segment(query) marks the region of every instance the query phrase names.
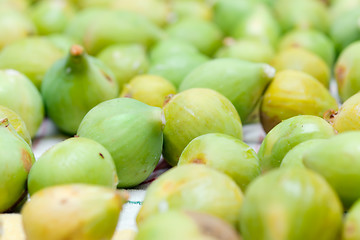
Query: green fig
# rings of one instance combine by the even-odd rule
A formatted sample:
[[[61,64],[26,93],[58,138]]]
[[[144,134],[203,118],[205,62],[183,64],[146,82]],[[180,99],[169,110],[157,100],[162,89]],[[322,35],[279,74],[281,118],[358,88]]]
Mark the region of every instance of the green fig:
[[[172,83],[165,79],[161,77],[153,75],[139,75],[134,78],[127,84],[125,86],[123,90],[120,95],[120,97],[128,97],[136,99],[151,106],[158,107],[162,108],[163,105],[167,96],[170,95],[176,94],[176,89]]]
[[[0,203],[0,212],[4,212],[17,204],[16,203],[26,196],[26,183],[27,177],[32,165],[35,161],[35,158],[29,145],[18,135],[6,117],[0,120],[0,152],[1,156],[0,161],[0,196],[1,194]]]
[[[237,110],[243,123],[246,122],[249,115],[255,107],[257,103],[262,95],[264,90],[275,74],[275,70],[267,64],[262,64],[249,62],[236,59],[215,59],[201,65],[193,70],[183,81],[180,86],[179,91],[183,91],[192,88],[210,88],[217,91],[222,94],[230,100]]]
[[[258,154],[262,170],[267,171],[280,166],[285,155],[294,147],[303,142],[313,139],[326,139],[332,137],[335,133],[331,125],[321,118],[316,116],[306,115],[300,115],[285,120],[278,124],[267,134],[260,147]]]
[[[338,1],[338,0],[331,4],[331,5],[329,9],[329,14],[331,19],[331,23],[336,25],[336,21],[340,19],[340,15],[341,16],[345,17],[346,15],[345,14],[358,7],[360,7],[360,0],[344,0]]]
[[[29,38],[22,39],[6,46],[0,53],[0,69],[13,69],[19,71],[25,75],[34,83],[36,87],[40,89],[41,83],[44,76],[47,70],[51,67],[54,62],[63,57],[65,53],[54,44],[48,39],[44,37],[27,37]]]
[[[225,134],[215,133],[210,133],[208,134],[202,135],[192,140],[183,151],[179,159],[178,166],[193,163],[207,165],[228,175],[234,180],[243,191],[245,191],[248,184],[260,174],[260,167],[259,160],[255,151],[245,143],[237,138]]]
[[[118,98],[101,103],[88,112],[80,124],[77,135],[81,137],[86,137],[95,140],[104,146],[110,153],[115,163],[119,180],[118,187],[130,187],[138,185],[146,179],[152,172],[160,159],[163,142],[163,118],[161,109],[157,107],[152,107],[134,99],[126,98]]]
[[[75,134],[81,121],[88,111],[101,102],[117,97],[118,93],[118,85],[111,71],[104,66],[103,63],[88,55],[80,45],[74,45],[70,50],[68,55],[54,64],[45,75],[41,88],[41,92],[45,103],[46,110],[49,116],[60,129],[70,135]]]
[[[128,199],[128,194],[123,191],[116,191],[102,186],[79,184],[66,185],[51,187],[42,190],[33,195],[30,201],[27,202],[21,211],[23,219],[23,226],[28,240],[62,240],[66,239],[71,240],[110,240],[115,231],[122,206]]]
[[[351,207],[347,213],[344,220],[344,224],[342,234],[342,240],[356,240],[360,238],[360,200],[357,200]]]
[[[16,10],[20,12],[25,12],[26,10],[29,6],[30,1],[28,0],[0,0],[0,9],[11,9]]]
[[[171,4],[171,8],[172,12],[169,15],[169,22],[172,23],[188,18],[197,18],[208,21],[212,21],[211,20],[213,16],[213,12],[210,4],[206,3],[207,2],[193,0],[189,0],[187,1],[172,1]]]
[[[157,214],[150,217],[141,225],[137,234],[134,240],[154,240],[152,239],[161,240],[181,240],[185,239],[192,240],[210,240],[208,239],[217,240],[239,240],[240,238],[237,232],[232,226],[220,219],[211,215],[202,213],[176,210],[171,210],[166,212]]]
[[[166,122],[164,130],[164,144],[163,155],[170,165],[175,166],[178,162],[181,153],[191,140],[201,135],[208,133],[222,133],[230,135],[239,139],[242,139],[242,124],[239,116],[235,108],[227,98],[214,90],[202,88],[193,88],[177,94],[170,99],[163,108]]]
[[[317,80],[311,76],[303,72],[294,70],[284,70],[275,74],[275,77],[266,90],[263,96],[260,108],[260,119],[264,130],[268,132],[276,125],[282,121],[291,117],[299,115],[309,115],[322,116],[329,110],[338,110],[337,101],[325,87]]]
[[[257,178],[249,187],[246,193],[240,216],[240,222],[241,232],[245,240],[251,239],[264,240],[301,240],[305,239],[310,240],[323,240],[338,239],[341,230],[343,210],[339,199],[335,192],[321,176],[311,171],[304,169],[289,168],[275,170]]]
[[[150,65],[146,55],[146,52],[143,46],[136,44],[118,44],[114,45],[111,45],[100,52],[97,57],[111,69],[115,76],[119,86],[119,90],[121,90],[125,84],[137,75],[142,74],[147,72]]]
[[[61,49],[64,53],[69,51],[73,45],[78,44],[78,42],[69,36],[64,34],[50,34],[52,35],[47,35],[47,39],[53,43],[57,48]]]
[[[184,210],[197,211],[201,213],[206,213],[221,218],[233,226],[237,224],[243,197],[242,191],[230,177],[207,166],[195,164],[187,164],[189,165],[178,166],[169,170],[163,174],[148,187],[143,204],[138,213],[136,220],[139,226],[152,215],[169,210]]]
[[[360,131],[353,131],[339,134],[317,145],[317,148],[311,148],[304,156],[303,161],[305,166],[321,174],[336,191],[342,201],[345,208],[349,208],[356,200],[360,198],[360,173],[359,175],[360,163],[359,153],[360,151]]]
[[[11,70],[0,70],[0,105],[7,107],[17,113],[22,119],[25,123],[30,135],[30,137],[34,137],[43,120],[44,116],[44,108],[42,98],[39,92],[31,81],[25,76],[19,72],[9,69]]]

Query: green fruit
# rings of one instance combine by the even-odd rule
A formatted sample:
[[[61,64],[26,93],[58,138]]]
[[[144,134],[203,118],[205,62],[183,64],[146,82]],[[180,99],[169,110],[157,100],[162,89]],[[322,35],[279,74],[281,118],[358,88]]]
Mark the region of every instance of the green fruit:
[[[255,107],[266,87],[274,75],[275,70],[273,68],[266,64],[253,63],[236,59],[214,59],[194,69],[184,80],[181,84],[179,90],[182,91],[192,88],[210,88],[217,91],[222,94],[230,100],[237,110],[243,123],[246,122],[249,115]]]
[[[118,96],[118,87],[115,78],[110,70],[106,68],[103,63],[85,53],[84,49],[78,45],[74,45],[70,50],[68,55],[54,64],[45,75],[41,88],[41,92],[45,103],[46,110],[49,116],[60,129],[70,135],[75,134],[79,125],[86,113],[98,104],[104,101],[114,98]]]
[[[100,52],[97,56],[100,60],[108,66],[114,74],[119,86],[119,90],[121,90],[125,84],[137,75],[141,74],[146,73],[149,67],[149,63],[146,54],[146,52],[143,46],[136,44],[127,44],[129,45],[121,44],[111,45]]]
[[[228,175],[234,180],[243,191],[245,191],[248,184],[260,174],[260,167],[259,160],[255,151],[242,141],[234,137],[225,134],[213,133],[202,135],[192,140],[183,151],[179,159],[178,166],[193,163],[207,165]]]
[[[109,152],[100,144],[90,139],[79,137],[70,138],[55,145],[43,154],[40,157],[33,166],[29,174],[28,185],[29,193],[32,195],[40,190],[51,186],[76,183],[93,184],[106,186],[112,188],[116,188],[118,181],[116,170],[113,160]]]
[[[202,88],[196,88],[187,90],[176,95],[169,100],[163,108],[166,121],[166,124],[164,130],[164,144],[163,155],[170,165],[175,166],[178,162],[181,153],[191,140],[201,135],[208,133],[223,133],[242,139],[242,126],[241,121],[234,107],[228,99],[214,90]]]
[[[65,53],[69,51],[73,45],[78,44],[78,42],[70,37],[64,34],[53,34],[46,36],[46,38],[53,43],[56,47],[60,49]]]
[[[169,16],[169,22],[173,23],[174,22],[180,21],[187,18],[197,18],[208,21],[211,21],[213,15],[213,11],[212,10],[211,5],[205,2],[193,0],[188,0],[190,1],[173,1],[171,4],[172,11],[170,15]]]
[[[176,94],[176,89],[172,83],[161,77],[153,75],[139,75],[134,78],[127,84],[125,86],[123,90],[120,95],[120,97],[126,97],[133,98],[147,104],[151,106],[158,107],[162,108],[162,107],[167,96],[170,95]]]
[[[360,198],[360,173],[360,160],[359,156],[360,148],[360,132],[354,131],[337,135],[317,145],[317,147],[309,150],[304,156],[303,162],[305,166],[321,174],[336,191],[342,201],[345,208],[349,208],[356,200]]]
[[[335,133],[331,125],[321,118],[316,116],[304,115],[296,116],[283,121],[277,125],[267,134],[260,147],[258,154],[262,170],[267,171],[280,166],[285,155],[293,148],[303,142],[313,139],[326,139],[332,137]]]
[[[292,70],[284,70],[278,73],[277,73],[274,79],[266,90],[263,96],[260,109],[260,119],[263,127],[266,132],[270,131],[273,127],[282,121],[291,117],[299,115],[308,115],[323,116],[328,110],[337,110],[338,106],[336,100],[324,86],[317,80],[304,72]]]
[[[28,174],[32,165],[36,161],[29,145],[18,135],[6,117],[2,119],[0,119],[0,152],[1,156],[0,161],[0,212],[3,212],[9,209],[13,206],[26,195],[26,182]]]
[[[67,185],[51,187],[42,190],[32,196],[30,201],[27,202],[21,211],[25,233],[28,240],[61,240],[65,239],[72,240],[93,240],[110,239],[114,233],[118,222],[119,215],[123,205],[128,197],[126,192],[115,191],[109,188],[92,185],[77,184]]]
[[[196,211],[213,215],[222,219],[234,226],[238,223],[238,218],[243,198],[243,195],[240,189],[232,179],[226,175],[203,165],[189,164],[190,165],[178,166],[164,173],[148,187],[143,204],[137,216],[136,221],[140,227],[144,220],[148,219],[152,215],[169,210],[185,210]]]
[[[340,15],[341,16],[345,17],[347,12],[348,13],[353,9],[360,7],[360,1],[358,0],[343,0],[339,1],[334,1],[332,5],[330,6],[329,10],[329,14],[331,19],[331,23],[336,25],[336,21],[340,19]]]
[[[44,108],[42,98],[39,92],[31,81],[21,73],[14,70],[0,70],[0,105],[4,106],[12,110],[18,114],[22,118],[25,123],[31,137],[34,137],[43,120],[44,116]]]
[[[283,240],[287,239],[296,240],[324,240],[337,239],[341,230],[343,209],[337,195],[325,180],[317,174],[305,169],[288,168],[272,171],[256,179],[249,187],[246,193],[243,205],[241,209],[240,222],[241,231],[244,239],[247,240],[255,239],[260,240]]]
[[[25,12],[29,5],[29,1],[27,0],[0,0],[0,9],[11,9],[16,10],[20,12]]]
[[[118,98],[101,103],[88,112],[80,124],[77,135],[95,140],[104,146],[110,153],[115,163],[119,180],[118,187],[130,187],[138,185],[150,175],[159,161],[161,154],[163,142],[163,118],[161,109],[157,107],[152,107],[134,99],[126,98]]]
[[[347,213],[344,220],[344,224],[342,234],[342,240],[356,240],[360,238],[360,200],[357,200],[352,206]]]

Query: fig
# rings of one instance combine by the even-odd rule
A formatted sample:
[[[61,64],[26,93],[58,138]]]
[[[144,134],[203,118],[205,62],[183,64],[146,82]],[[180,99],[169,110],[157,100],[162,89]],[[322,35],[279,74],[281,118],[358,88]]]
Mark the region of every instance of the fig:
[[[170,165],[175,166],[178,162],[181,153],[191,140],[201,135],[208,133],[222,133],[230,135],[241,140],[242,138],[242,124],[239,116],[235,108],[227,98],[214,90],[202,88],[193,88],[174,95],[163,107],[166,123],[164,130],[164,145],[163,154],[165,159]]]
[[[262,95],[264,90],[275,74],[275,70],[267,64],[262,64],[249,62],[236,59],[215,59],[201,65],[193,70],[182,82],[179,89],[181,91],[192,88],[210,88],[219,92],[229,99],[235,107],[241,118],[242,122],[246,122],[249,115],[255,107],[257,103]]]
[[[170,37],[177,38],[188,42],[195,46],[200,52],[206,55],[211,56],[215,53],[216,50],[220,47],[222,38],[222,34],[221,32],[214,23],[206,21],[201,19],[195,18],[186,18],[168,27],[166,31]]]
[[[323,85],[317,80],[311,76],[303,72],[294,70],[284,70],[277,73],[267,89],[266,90],[263,96],[260,108],[260,118],[263,129],[268,132],[276,125],[282,121],[291,117],[299,115],[309,115],[322,116],[329,110],[338,110],[337,101]]]
[[[195,163],[196,164],[204,164],[224,173],[231,177],[244,192],[248,184],[260,174],[260,167],[259,160],[255,151],[245,143],[237,138],[225,134],[215,133],[208,133],[195,138],[185,147],[179,159],[178,166],[182,165]]]
[[[164,173],[152,183],[147,189],[144,201],[136,218],[139,228],[153,215],[170,210],[186,210],[209,214],[219,218],[234,226],[238,223],[238,218],[243,198],[243,195],[240,189],[230,177],[207,166],[195,164],[187,164],[189,165],[178,166],[171,169]]]
[[[320,82],[327,88],[329,87],[330,79],[331,75],[329,66],[319,57],[315,54],[305,49],[301,48],[288,48],[278,53],[272,61],[271,64],[277,71],[285,70],[288,69],[300,71],[304,72],[312,76]]]
[[[351,132],[342,133],[332,137],[321,143],[317,144],[317,148],[312,148],[304,155],[303,160],[305,166],[322,175],[338,194],[345,208],[349,208],[356,200],[360,198],[360,176],[359,172],[360,166],[359,149],[360,143],[360,131],[349,131]]]
[[[25,76],[19,72],[14,70],[9,69],[7,70],[0,70],[0,105],[4,106],[12,110],[18,114],[25,123],[26,127],[29,131],[30,137],[34,137],[43,120],[44,116],[44,108],[42,98],[39,92],[31,81]]]
[[[215,56],[218,58],[235,58],[248,61],[262,63],[270,63],[275,54],[273,48],[270,44],[263,42],[250,40],[246,39],[237,41],[232,39],[226,39],[225,42],[225,46],[224,46],[218,50]]]
[[[172,23],[188,18],[197,18],[208,21],[211,21],[213,16],[213,12],[211,6],[211,5],[206,2],[202,1],[195,1],[191,0],[189,1],[172,1],[171,4],[171,8],[172,12],[169,15],[169,22]]]
[[[1,194],[0,203],[0,212],[4,212],[14,206],[26,196],[26,183],[27,177],[32,165],[35,161],[35,158],[29,145],[18,135],[6,117],[0,120],[0,152],[2,157],[0,159],[0,196]]]
[[[313,172],[306,169],[286,168],[288,169],[277,169],[255,179],[246,192],[240,215],[240,227],[244,239],[272,240],[287,239],[298,240],[302,239],[315,240],[322,239],[320,240],[338,239],[341,231],[343,210],[339,199],[335,192],[321,176]]]
[[[28,183],[28,189],[30,194],[32,195],[42,189],[51,186],[76,183],[93,184],[106,186],[112,188],[116,188],[118,181],[115,164],[109,152],[101,145],[93,140],[76,136],[75,138],[69,138],[66,140],[55,145],[40,156],[40,157],[33,166],[29,174]]]
[[[355,240],[360,238],[360,233],[359,228],[360,230],[360,200],[357,200],[351,207],[347,213],[344,220],[344,224],[342,234],[342,240]]]
[[[150,64],[149,64],[144,47],[138,44],[117,44],[115,45],[111,45],[100,52],[97,56],[98,60],[99,59],[109,67],[115,76],[119,86],[119,90],[121,90],[125,84],[137,75],[142,74],[147,72]]]
[[[309,29],[296,29],[289,32],[281,38],[279,45],[279,50],[284,50],[290,48],[303,48],[315,54],[328,64],[327,65],[331,67],[334,61],[335,57],[335,48],[334,44],[327,35],[317,30]]]
[[[336,24],[336,20],[340,19],[340,17],[342,14],[344,18],[347,15],[344,13],[347,13],[354,9],[358,7],[360,7],[360,1],[358,0],[342,0],[340,1],[332,1],[334,2],[330,5],[329,12],[331,23],[332,24]]]
[[[211,215],[197,212],[175,210],[171,210],[166,212],[157,214],[150,217],[142,224],[134,240],[150,240],[154,239],[161,240],[166,240],[170,239],[175,240],[181,240],[185,239],[192,240],[204,240],[208,239],[221,240],[239,240],[240,238],[235,230],[232,226],[220,219]]]
[[[136,99],[151,106],[158,107],[162,108],[162,107],[167,96],[172,94],[176,94],[176,89],[172,83],[165,79],[161,77],[153,75],[139,75],[134,78],[127,84],[125,86],[123,90],[120,95],[120,97],[128,97]]]
[[[55,45],[51,41],[45,37],[27,37],[29,38],[22,39],[6,46],[0,53],[0,69],[13,69],[18,71],[27,76],[35,85],[39,90],[41,85],[42,80],[47,70],[51,67],[54,62],[63,57],[65,53]]]
[[[41,88],[46,110],[49,116],[59,128],[61,130],[70,135],[75,134],[79,125],[86,113],[99,103],[117,97],[118,91],[118,85],[112,73],[103,63],[88,55],[80,45],[73,45],[66,57],[57,61],[49,70],[45,76]]]
[[[21,212],[23,219],[23,224],[26,236],[28,240],[61,240],[65,239],[72,240],[95,240],[106,239],[110,240],[115,231],[122,205],[127,201],[128,195],[125,191],[116,191],[102,186],[79,184],[71,184],[46,188],[38,192],[31,197],[31,200],[26,203]]]
[[[148,177],[155,168],[160,158],[163,144],[163,118],[161,108],[149,106],[137,100],[128,98],[117,98],[100,103],[86,114],[79,127],[77,135],[95,140],[104,146],[110,153],[115,163],[119,180],[118,187],[130,187],[138,185]]]
[[[283,121],[274,127],[266,136],[261,144],[258,154],[260,160],[260,164],[263,171],[267,171],[280,166],[285,155],[294,147],[303,142],[313,139],[326,139],[332,137],[335,133],[331,125],[321,118],[316,116],[306,115],[301,115],[299,116],[292,117]]]
[[[50,41],[58,48],[65,53],[69,51],[73,45],[78,44],[78,42],[69,36],[68,36],[64,34],[50,34],[52,35],[47,35],[46,38]]]
[[[16,10],[20,12],[25,12],[29,5],[29,1],[27,0],[0,0],[0,9],[11,9]]]
[[[21,214],[16,213],[12,213],[10,214],[0,214],[0,235],[1,239],[8,240],[26,240],[26,238],[25,234],[23,230],[22,222],[22,218]]]

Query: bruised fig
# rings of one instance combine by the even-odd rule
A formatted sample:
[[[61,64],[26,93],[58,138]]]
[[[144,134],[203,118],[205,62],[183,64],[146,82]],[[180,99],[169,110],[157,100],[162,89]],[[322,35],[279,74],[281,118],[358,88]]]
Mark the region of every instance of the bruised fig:
[[[123,90],[120,95],[120,97],[128,97],[136,99],[151,106],[159,107],[162,108],[166,97],[172,94],[176,94],[176,89],[172,83],[165,79],[161,77],[153,75],[139,75],[134,78],[127,84],[125,86]]]
[[[323,85],[317,80],[304,72],[292,70],[283,70],[275,75],[274,79],[266,90],[261,102],[260,111],[260,117],[261,123],[265,131],[268,132],[276,125],[282,121],[291,117],[299,115],[309,115],[322,116],[329,110],[338,110],[337,101]]]
[[[272,171],[254,180],[247,190],[241,210],[240,223],[241,233],[245,239],[270,240],[288,239],[295,240],[307,239],[308,240],[323,240],[338,239],[341,230],[343,210],[339,198],[329,184],[319,175],[306,169],[289,168]]]
[[[0,203],[0,212],[4,212],[14,206],[26,196],[26,183],[27,177],[32,165],[35,161],[35,158],[29,145],[18,135],[9,122],[7,118],[2,118],[0,121],[0,152],[1,156],[0,161],[0,196],[1,194]]]
[[[306,115],[300,115],[285,120],[277,125],[267,134],[260,147],[258,154],[262,170],[267,171],[273,168],[276,168],[280,166],[285,155],[294,147],[302,142],[313,139],[326,139],[332,137],[335,133],[331,125],[321,118],[316,116]]]
[[[148,177],[155,168],[160,159],[163,142],[163,133],[162,131],[164,122],[161,108],[149,106],[137,100],[128,98],[118,98],[101,103],[88,112],[80,124],[77,134],[78,136],[92,139],[103,145],[110,153],[115,163],[119,180],[118,187],[130,187],[138,185]]]
[[[118,85],[111,71],[101,62],[87,54],[82,47],[78,45],[73,45],[69,53],[65,58],[61,59],[54,64],[45,75],[41,88],[41,90],[45,104],[46,110],[49,116],[60,129],[70,135],[75,134],[82,119],[88,111],[101,102],[117,97],[118,93]]]
[[[357,200],[351,207],[347,213],[344,220],[344,224],[342,234],[342,240],[356,240],[360,238],[360,200]]]
[[[210,240],[208,239],[217,240],[240,240],[240,238],[235,230],[232,226],[220,219],[211,215],[197,212],[175,210],[171,210],[166,212],[157,214],[150,217],[140,226],[138,233],[135,238],[135,240],[166,240],[170,239],[175,240],[181,240],[185,239],[192,240]]]
[[[183,210],[196,211],[213,215],[222,219],[234,226],[238,223],[238,219],[243,198],[243,195],[240,189],[230,177],[207,166],[195,164],[178,166],[169,170],[163,174],[148,187],[143,204],[137,216],[136,220],[140,228],[146,219],[150,219],[151,215],[171,210]]]
[[[237,113],[235,108],[227,98],[214,90],[202,88],[193,88],[177,94],[170,99],[164,106],[164,112],[166,123],[164,130],[164,144],[163,155],[170,165],[175,166],[178,162],[180,155],[189,142],[193,139],[201,135],[208,133],[222,133],[230,135],[237,138],[242,139],[242,124],[239,116]]]
[[[255,151],[242,141],[234,137],[225,134],[215,133],[210,133],[208,134],[202,135],[192,140],[183,151],[180,157],[178,164],[179,166],[181,165],[194,163],[207,165],[228,175],[234,180],[244,192],[248,184],[260,174],[260,167],[259,160]]]
[[[71,240],[95,240],[110,239],[114,233],[122,206],[128,200],[128,194],[123,191],[116,191],[109,188],[92,185],[78,184],[66,185],[51,187],[42,190],[33,195],[30,201],[27,202],[21,211],[25,233],[28,240],[62,240],[66,239]]]

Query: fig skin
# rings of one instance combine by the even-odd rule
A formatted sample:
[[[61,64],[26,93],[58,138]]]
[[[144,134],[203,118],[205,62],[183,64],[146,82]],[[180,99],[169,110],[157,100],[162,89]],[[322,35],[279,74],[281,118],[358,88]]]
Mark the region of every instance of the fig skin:
[[[180,155],[189,142],[193,139],[201,135],[208,133],[224,133],[242,140],[242,124],[239,116],[235,108],[227,98],[214,90],[202,88],[193,88],[177,94],[170,99],[163,108],[166,122],[164,130],[164,143],[163,156],[170,165],[175,166],[178,162]]]
[[[213,12],[211,4],[208,3],[204,1],[173,1],[170,6],[172,11],[169,17],[169,23],[172,24],[175,22],[180,21],[187,18],[197,18],[208,21],[211,21],[213,16]]]
[[[143,204],[137,216],[136,220],[139,227],[141,227],[142,223],[152,215],[169,210],[183,210],[196,211],[202,213],[206,213],[220,218],[235,227],[238,222],[238,218],[243,198],[243,195],[240,189],[232,179],[226,175],[205,165],[193,164],[174,167],[163,174],[158,178],[148,187]]]
[[[203,164],[211,167],[228,175],[236,182],[243,192],[245,191],[248,184],[260,174],[260,165],[258,157],[255,151],[245,143],[237,138],[225,134],[215,133],[210,133],[208,134],[202,135],[192,140],[183,151],[178,162],[178,166],[195,163],[196,164]]]
[[[313,139],[326,139],[332,137],[335,133],[331,125],[321,118],[316,116],[306,115],[300,115],[284,120],[273,128],[266,136],[262,143],[258,152],[258,156],[260,160],[260,164],[263,171],[267,171],[280,166],[284,157],[292,148],[305,141]]]
[[[81,137],[86,137],[94,140],[103,145],[110,153],[115,163],[119,180],[118,188],[132,187],[141,183],[152,173],[160,159],[163,142],[163,121],[162,110],[157,107],[151,107],[137,100],[129,98],[117,98],[101,103],[88,112],[80,124],[77,135]]]
[[[277,73],[267,89],[266,90],[261,101],[260,112],[260,117],[261,123],[265,132],[269,132],[272,128],[283,120],[299,115],[306,115],[323,116],[327,111],[332,110],[336,111],[339,108],[336,100],[330,93],[321,83],[311,76],[303,72],[294,70],[284,70]]]
[[[288,168],[286,169],[277,169],[259,177],[252,182],[247,190],[241,210],[240,221],[241,232],[245,240],[257,239],[260,240],[283,240],[287,239],[298,240],[302,239],[315,240],[319,239],[323,240],[338,239],[341,230],[343,210],[339,198],[327,182],[319,175],[306,169]]]
[[[345,216],[342,234],[342,240],[356,240],[360,238],[360,200],[357,200],[351,207]]]
[[[77,183],[102,185],[111,188],[116,188],[118,181],[115,164],[109,152],[100,144],[90,139],[79,137],[70,138],[55,145],[43,154],[40,157],[33,166],[29,174],[28,181],[28,189],[30,194],[32,195],[42,189],[50,186]]]
[[[122,205],[128,200],[128,194],[124,191],[115,191],[109,188],[94,185],[76,184],[71,184],[46,188],[34,194],[21,210],[23,218],[23,226],[28,240],[62,240],[66,239],[71,240],[96,240],[105,239],[110,240],[115,231]]]

